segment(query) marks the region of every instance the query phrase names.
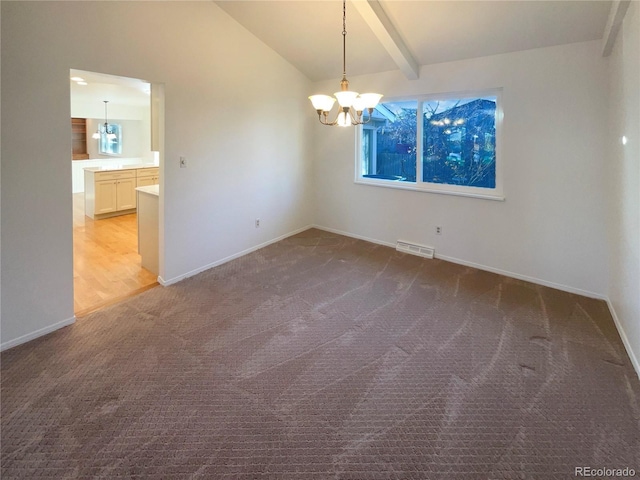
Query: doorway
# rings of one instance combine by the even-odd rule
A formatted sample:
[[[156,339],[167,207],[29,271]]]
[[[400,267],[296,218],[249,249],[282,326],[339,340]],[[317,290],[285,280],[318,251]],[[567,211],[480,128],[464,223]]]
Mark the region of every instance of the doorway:
[[[74,308],[77,318],[156,286],[159,272],[142,261],[139,248],[137,199],[140,187],[153,191],[159,199],[160,164],[161,154],[158,140],[152,141],[152,129],[157,129],[152,118],[151,84],[142,80],[79,70],[70,70],[70,85],[72,142],[73,234]]]

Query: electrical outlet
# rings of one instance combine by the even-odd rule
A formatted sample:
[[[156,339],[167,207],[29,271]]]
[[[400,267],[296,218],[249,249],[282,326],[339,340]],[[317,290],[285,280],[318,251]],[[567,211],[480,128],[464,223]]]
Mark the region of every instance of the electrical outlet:
[[[442,227],[440,226],[436,226],[435,228],[435,232],[437,235],[441,235],[442,233]]]
[[[181,155],[179,162],[180,168],[187,168],[187,161],[186,157],[182,156]]]
[[[256,219],[255,222],[255,228],[259,228],[260,226],[260,219]]]

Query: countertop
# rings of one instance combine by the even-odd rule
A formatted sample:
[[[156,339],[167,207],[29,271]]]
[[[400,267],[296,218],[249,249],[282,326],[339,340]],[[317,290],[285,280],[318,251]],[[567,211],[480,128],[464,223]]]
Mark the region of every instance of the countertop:
[[[141,193],[145,193],[156,196],[159,196],[159,186],[160,185],[156,184],[155,185],[151,185],[138,187],[134,190],[141,192]]]
[[[93,172],[115,171],[122,170],[128,170],[144,168],[158,168],[159,166],[152,163],[148,163],[144,164],[138,164],[113,166],[101,167],[86,167],[82,170]]]

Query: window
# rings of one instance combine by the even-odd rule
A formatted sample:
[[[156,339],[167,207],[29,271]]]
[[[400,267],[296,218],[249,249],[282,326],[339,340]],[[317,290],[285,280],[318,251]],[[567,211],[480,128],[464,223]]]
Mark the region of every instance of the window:
[[[405,102],[386,102],[377,106],[370,122],[364,125],[362,131],[362,161],[363,167],[362,178],[408,182],[416,182],[417,123],[416,117],[418,104],[416,100]]]
[[[501,184],[499,146],[501,116],[500,91],[495,90],[473,95],[453,94],[383,102],[376,107],[370,122],[360,127],[358,134],[357,182],[392,187],[497,199],[502,199]]]
[[[122,129],[120,124],[116,124],[110,123],[109,126],[110,130],[115,136],[111,138],[105,133],[103,132],[100,133],[99,144],[99,153],[109,155],[118,155],[122,154]]]

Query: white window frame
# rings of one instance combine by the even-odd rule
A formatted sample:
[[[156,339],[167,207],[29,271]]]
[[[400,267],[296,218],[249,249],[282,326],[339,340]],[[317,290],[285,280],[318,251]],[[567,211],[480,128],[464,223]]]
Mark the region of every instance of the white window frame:
[[[357,126],[355,130],[356,139],[355,158],[355,176],[354,183],[368,185],[441,194],[462,196],[476,198],[501,201],[505,199],[503,189],[502,129],[503,125],[502,87],[475,91],[455,92],[449,92],[408,97],[385,98],[384,103],[411,101],[417,101],[417,125],[416,182],[409,182],[364,178],[362,171],[363,159],[361,158],[363,129],[362,125]],[[496,132],[496,144],[495,189],[484,188],[426,182],[422,181],[423,135],[423,124],[422,119],[423,103],[435,100],[441,100],[471,98],[480,98],[486,96],[496,96],[496,104],[495,124]]]

